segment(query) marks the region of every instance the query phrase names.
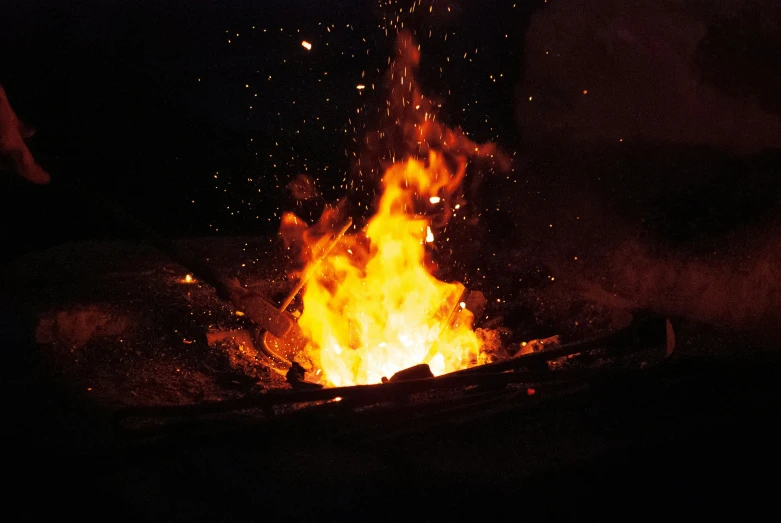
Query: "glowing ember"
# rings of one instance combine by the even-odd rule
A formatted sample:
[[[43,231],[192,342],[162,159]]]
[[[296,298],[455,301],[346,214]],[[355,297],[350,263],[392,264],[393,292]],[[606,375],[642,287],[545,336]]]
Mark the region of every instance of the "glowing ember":
[[[451,173],[440,156],[430,151],[428,163],[412,159],[392,165],[382,179],[384,191],[376,214],[360,234],[345,238],[341,247],[321,263],[319,273],[308,281],[303,297],[304,311],[299,320],[302,331],[310,341],[309,356],[321,371],[323,382],[338,386],[380,382],[382,378],[417,364],[428,363],[434,376],[462,368],[477,359],[479,343],[471,328],[472,314],[459,308],[464,289],[461,284],[440,282],[427,271],[424,240],[431,232],[428,219],[412,214],[417,202],[425,201],[462,172]]]
[[[303,47],[307,50],[311,50],[312,48],[312,44],[309,42],[305,40],[301,42],[302,47]]]
[[[190,284],[195,282],[195,280],[191,274],[187,274],[180,280],[178,280],[182,283]]]

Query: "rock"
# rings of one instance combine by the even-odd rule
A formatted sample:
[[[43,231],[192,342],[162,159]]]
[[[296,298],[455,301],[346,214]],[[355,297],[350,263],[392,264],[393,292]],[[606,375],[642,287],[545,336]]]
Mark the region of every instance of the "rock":
[[[560,336],[556,335],[548,338],[532,340],[528,342],[522,342],[520,345],[520,349],[515,356],[520,356],[536,352],[540,352],[544,350],[549,350],[560,346]]]
[[[432,373],[428,364],[420,364],[400,371],[392,375],[388,381],[392,383],[397,382],[431,378],[435,377]]]
[[[286,380],[293,388],[300,389],[319,389],[324,387],[322,385],[305,381],[306,371],[299,363],[293,362],[286,375]]]

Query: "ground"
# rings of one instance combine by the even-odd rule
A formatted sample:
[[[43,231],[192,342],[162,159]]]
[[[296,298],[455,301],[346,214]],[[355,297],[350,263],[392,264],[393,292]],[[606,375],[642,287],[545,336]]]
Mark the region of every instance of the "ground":
[[[417,405],[392,405],[368,412],[321,411],[266,425],[240,416],[201,424],[196,430],[168,431],[150,440],[118,429],[111,414],[128,405],[197,403],[206,400],[229,399],[283,384],[274,374],[247,363],[233,347],[207,345],[208,330],[240,328],[243,324],[207,287],[181,282],[187,272],[149,249],[128,242],[90,242],[68,245],[29,256],[8,267],[4,323],[8,338],[17,342],[6,351],[4,393],[12,400],[7,419],[12,423],[14,489],[44,491],[51,504],[12,504],[15,514],[44,517],[55,506],[59,517],[141,520],[250,521],[262,517],[309,519],[327,517],[384,519],[412,514],[463,515],[515,514],[554,519],[621,515],[627,505],[661,514],[676,510],[700,516],[728,511],[745,514],[765,507],[763,475],[776,465],[774,412],[778,407],[778,353],[733,330],[676,320],[678,347],[673,358],[615,370],[565,393],[510,396],[486,390],[490,402],[464,406],[456,415],[432,412],[420,419]],[[218,266],[272,295],[283,292],[288,282],[278,263],[285,253],[272,239],[211,239],[184,242]],[[568,305],[553,307],[543,316],[588,315],[595,323],[591,334],[607,331],[615,320],[608,307],[592,305],[588,313]],[[572,291],[547,283],[514,298],[518,307],[534,293],[565,304]],[[510,303],[489,310],[489,316],[508,312]]]

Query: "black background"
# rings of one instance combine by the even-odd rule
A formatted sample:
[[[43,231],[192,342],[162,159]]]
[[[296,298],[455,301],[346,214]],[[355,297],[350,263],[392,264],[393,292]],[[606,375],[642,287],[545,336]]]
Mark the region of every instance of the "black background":
[[[427,92],[444,102],[443,118],[466,129],[477,141],[496,140],[512,150],[520,142],[513,116],[513,89],[520,78],[524,31],[532,12],[544,3],[454,2],[451,12],[409,15],[407,5],[381,6],[375,2],[311,1],[170,2],[77,0],[69,2],[15,2],[5,8],[0,27],[0,80],[21,119],[35,126],[38,134],[29,143],[39,162],[53,175],[52,187],[33,187],[5,175],[1,198],[10,254],[71,240],[121,236],[129,233],[87,200],[60,188],[79,178],[87,189],[109,199],[158,230],[170,236],[256,234],[276,231],[280,211],[285,211],[284,186],[299,172],[313,175],[328,198],[341,197],[349,160],[381,105],[380,87],[394,39],[396,10],[402,9],[401,21],[418,34],[422,47],[421,79]],[[356,91],[357,83],[375,84],[376,90]],[[300,47],[305,38],[314,44],[311,53]],[[503,81],[497,84],[490,77],[503,72]]]

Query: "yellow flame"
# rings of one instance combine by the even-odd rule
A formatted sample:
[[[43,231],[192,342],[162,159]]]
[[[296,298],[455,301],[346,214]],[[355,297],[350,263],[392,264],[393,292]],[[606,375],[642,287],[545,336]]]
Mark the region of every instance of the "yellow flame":
[[[317,274],[307,282],[303,296],[303,312],[298,322],[310,343],[308,355],[322,372],[322,380],[327,384],[339,386],[380,382],[382,378],[417,364],[428,363],[434,376],[462,368],[476,359],[480,347],[472,326],[472,315],[460,306],[464,289],[461,284],[440,282],[429,272],[426,262],[426,239],[431,233],[429,219],[415,214],[416,207],[424,207],[430,197],[463,175],[464,165],[455,173],[450,172],[439,154],[431,151],[427,163],[412,159],[392,165],[382,178],[384,190],[375,215],[361,234],[344,238],[342,247],[319,263]]]

